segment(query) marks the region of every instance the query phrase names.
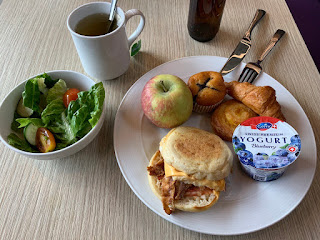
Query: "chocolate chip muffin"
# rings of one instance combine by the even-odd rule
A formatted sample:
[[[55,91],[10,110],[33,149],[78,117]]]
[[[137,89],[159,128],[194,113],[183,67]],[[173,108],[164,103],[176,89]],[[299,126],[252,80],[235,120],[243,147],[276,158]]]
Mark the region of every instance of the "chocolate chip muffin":
[[[221,103],[224,98],[226,94],[226,87],[222,76],[220,73],[212,71],[204,71],[206,72],[201,72],[194,75],[189,78],[188,85],[192,93],[193,97],[194,106],[193,107],[193,111],[200,113],[211,112],[215,107]]]

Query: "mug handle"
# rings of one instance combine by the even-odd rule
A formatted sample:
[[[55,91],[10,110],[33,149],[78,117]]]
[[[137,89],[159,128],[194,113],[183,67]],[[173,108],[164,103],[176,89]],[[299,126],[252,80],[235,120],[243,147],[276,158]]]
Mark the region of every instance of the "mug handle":
[[[132,10],[128,10],[125,14],[125,24],[126,24],[128,20],[132,17],[136,15],[139,15],[140,17],[140,22],[136,30],[132,33],[128,39],[128,42],[129,48],[132,44],[141,33],[144,27],[145,23],[145,18],[142,12],[136,9],[130,9]]]

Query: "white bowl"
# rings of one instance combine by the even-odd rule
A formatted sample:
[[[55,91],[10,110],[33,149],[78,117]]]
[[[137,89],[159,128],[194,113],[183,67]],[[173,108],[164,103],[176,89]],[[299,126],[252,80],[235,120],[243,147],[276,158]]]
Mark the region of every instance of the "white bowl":
[[[0,106],[0,138],[3,143],[9,148],[19,153],[34,159],[49,160],[66,157],[71,155],[79,151],[89,144],[96,136],[100,130],[103,124],[105,115],[105,104],[104,104],[102,113],[98,122],[94,128],[87,134],[81,139],[75,143],[67,147],[60,150],[55,151],[46,153],[33,153],[20,150],[10,145],[7,140],[8,135],[13,132],[11,129],[11,124],[13,120],[14,113],[18,102],[24,89],[25,84],[27,80],[26,80],[13,89],[5,98],[2,102]],[[56,70],[45,72],[49,75],[54,79],[64,79],[69,89],[70,88],[77,88],[81,90],[89,90],[95,83],[92,79],[80,73],[72,71],[64,70]],[[30,79],[40,75],[40,74],[30,78]]]

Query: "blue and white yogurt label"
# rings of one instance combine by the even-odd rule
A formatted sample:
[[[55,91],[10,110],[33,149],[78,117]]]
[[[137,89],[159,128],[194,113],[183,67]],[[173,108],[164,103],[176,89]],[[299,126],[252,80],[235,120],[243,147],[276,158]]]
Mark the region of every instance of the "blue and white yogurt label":
[[[297,132],[287,123],[277,119],[269,117],[256,117],[254,118],[250,118],[239,125],[234,132],[232,141],[234,149],[245,171],[253,178],[260,181],[268,181],[276,179],[280,177],[287,166],[296,160],[300,153],[301,149],[301,141]]]

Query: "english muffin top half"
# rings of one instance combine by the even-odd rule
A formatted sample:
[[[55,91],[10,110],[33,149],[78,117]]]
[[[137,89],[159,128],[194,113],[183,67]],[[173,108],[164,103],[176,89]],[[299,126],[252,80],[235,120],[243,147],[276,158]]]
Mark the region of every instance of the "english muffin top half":
[[[181,171],[197,179],[219,180],[223,179],[229,175],[232,165],[233,157],[230,149],[221,138],[214,134],[203,130],[191,127],[178,127],[171,130],[160,142],[160,151],[166,163],[170,165],[179,171]]]

